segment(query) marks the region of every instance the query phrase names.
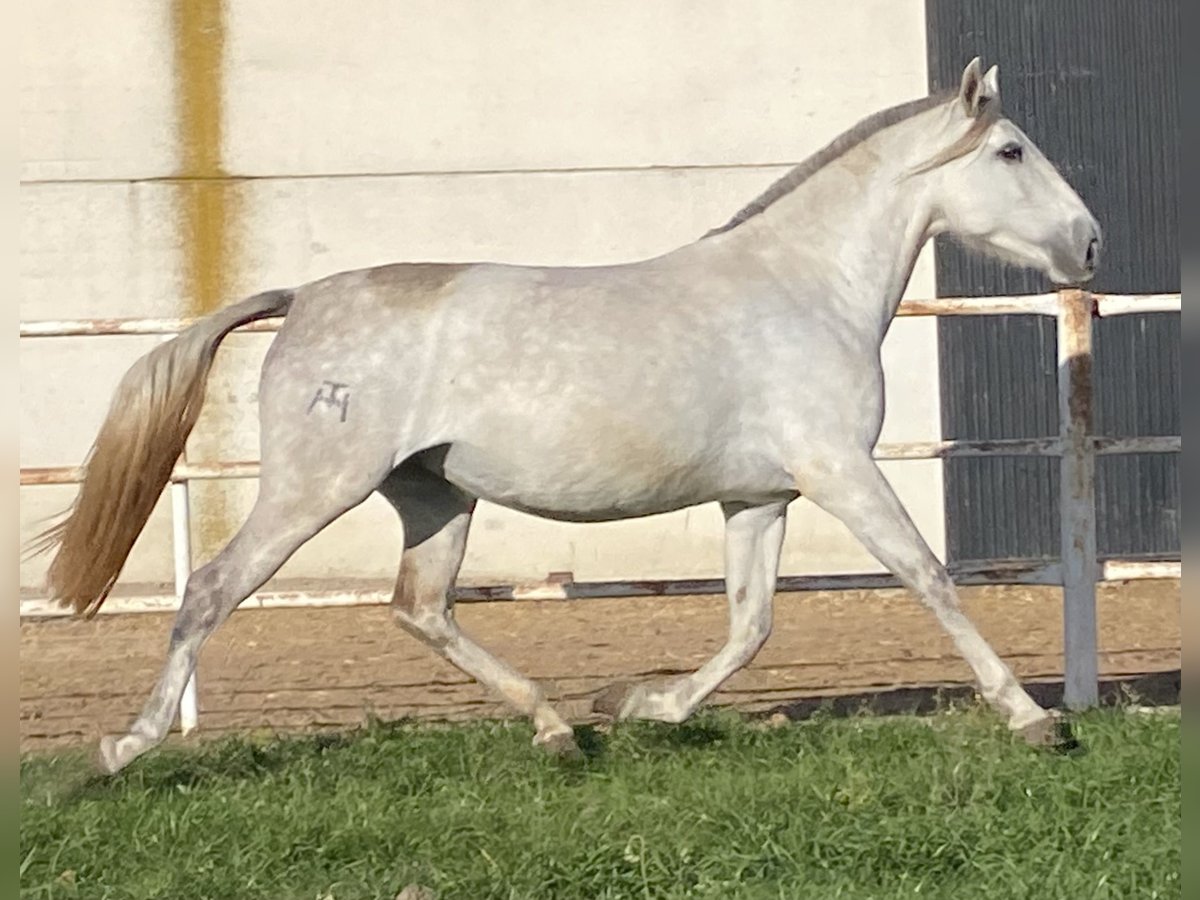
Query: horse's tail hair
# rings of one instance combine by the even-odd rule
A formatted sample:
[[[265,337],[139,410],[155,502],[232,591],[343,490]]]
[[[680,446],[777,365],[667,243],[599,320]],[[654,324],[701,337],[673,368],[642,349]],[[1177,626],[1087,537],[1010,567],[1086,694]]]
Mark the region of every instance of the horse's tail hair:
[[[261,293],[206,317],[136,361],[119,384],[106,417],[86,459],[79,494],[61,519],[30,542],[31,555],[56,550],[47,572],[47,587],[51,599],[90,619],[109,594],[133,546],[168,481],[201,411],[207,379],[218,345],[231,330],[250,321],[288,313],[294,294],[289,289]]]

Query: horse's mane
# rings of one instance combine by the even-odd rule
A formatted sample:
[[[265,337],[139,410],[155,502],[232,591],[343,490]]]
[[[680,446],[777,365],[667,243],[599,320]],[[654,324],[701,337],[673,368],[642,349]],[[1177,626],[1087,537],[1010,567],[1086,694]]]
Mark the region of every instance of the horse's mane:
[[[880,131],[886,128],[950,101],[954,92],[930,95],[876,112],[837,137],[829,144],[797,165],[723,225],[706,233],[704,238],[729,231],[762,212],[774,203],[791,192],[819,171]],[[961,156],[978,146],[992,122],[981,115],[962,138],[919,168],[916,172],[929,170]]]

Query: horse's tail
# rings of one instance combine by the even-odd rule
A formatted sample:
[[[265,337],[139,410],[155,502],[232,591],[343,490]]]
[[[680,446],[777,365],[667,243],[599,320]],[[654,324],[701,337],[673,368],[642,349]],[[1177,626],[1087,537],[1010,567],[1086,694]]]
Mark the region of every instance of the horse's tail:
[[[251,321],[287,313],[294,295],[289,289],[261,293],[208,316],[136,361],[117,387],[107,416],[88,455],[79,494],[62,519],[33,540],[31,547],[33,554],[57,550],[46,575],[50,598],[90,618],[107,597],[166,484],[201,411],[208,374],[218,345],[232,329]]]

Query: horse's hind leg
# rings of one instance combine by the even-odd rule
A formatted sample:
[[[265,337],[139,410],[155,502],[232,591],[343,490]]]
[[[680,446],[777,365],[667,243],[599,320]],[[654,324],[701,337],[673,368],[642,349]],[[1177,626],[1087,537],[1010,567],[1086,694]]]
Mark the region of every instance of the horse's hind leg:
[[[378,489],[399,512],[404,528],[404,551],[393,599],[392,611],[398,624],[471,677],[500,695],[515,709],[531,718],[536,729],[534,744],[559,753],[577,753],[571,727],[564,722],[548,702],[539,686],[487,651],[462,632],[454,618],[451,591],[462,561],[475,500],[448,482],[411,462],[395,470]]]
[[[690,717],[700,704],[735,673],[751,661],[768,638],[771,630],[773,598],[786,523],[787,501],[762,505],[722,504],[726,520],[725,551],[725,573],[730,625],[727,642],[718,653],[693,674],[673,680],[660,688],[618,683],[608,688],[593,701],[594,710],[617,719],[638,718],[679,723]]]
[[[193,673],[201,646],[247,596],[264,584],[302,544],[336,518],[365,499],[375,487],[377,479],[323,478],[315,490],[311,481],[300,485],[292,472],[286,490],[278,490],[279,484],[265,471],[259,497],[247,521],[229,543],[211,561],[191,574],[172,630],[166,663],[145,707],[126,735],[119,738],[105,737],[100,744],[100,766],[111,775],[165,739],[179,705],[184,687]]]

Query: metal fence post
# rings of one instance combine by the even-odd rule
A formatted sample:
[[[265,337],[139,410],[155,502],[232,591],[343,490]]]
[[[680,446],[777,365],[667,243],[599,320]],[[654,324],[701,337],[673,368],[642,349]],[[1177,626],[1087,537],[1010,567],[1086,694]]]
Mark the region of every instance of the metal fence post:
[[[192,568],[189,484],[187,479],[171,482],[171,498],[173,533],[174,578],[176,599],[181,605]],[[196,677],[194,672],[186,684],[181,698],[179,715],[182,734],[187,735],[198,727],[198,699]]]
[[[1058,363],[1058,400],[1062,448],[1060,490],[1061,547],[1064,612],[1064,704],[1073,710],[1098,704],[1098,657],[1096,603],[1097,558],[1095,488],[1095,455],[1093,443],[1093,382],[1092,319],[1095,301],[1091,294],[1081,290],[1060,290],[1057,323]]]

